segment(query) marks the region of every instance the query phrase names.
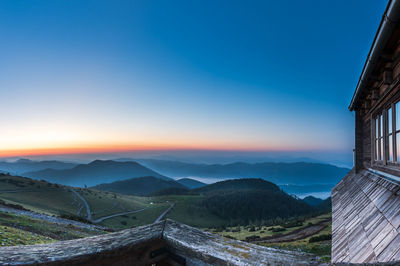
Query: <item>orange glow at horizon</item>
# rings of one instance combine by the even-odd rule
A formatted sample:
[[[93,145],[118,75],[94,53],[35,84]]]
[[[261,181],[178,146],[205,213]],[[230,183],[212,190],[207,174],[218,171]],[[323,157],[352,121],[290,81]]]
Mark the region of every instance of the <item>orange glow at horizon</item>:
[[[216,146],[206,145],[199,146],[191,145],[174,145],[170,144],[150,145],[136,145],[128,144],[106,145],[87,145],[67,147],[54,147],[23,149],[16,149],[0,150],[0,158],[20,156],[35,156],[52,155],[75,154],[84,154],[107,153],[130,152],[148,151],[189,150],[222,150],[227,151],[231,150],[238,151],[293,151],[297,149],[281,148],[280,149],[269,147],[271,148],[261,147],[258,148],[254,147],[245,147],[238,145],[220,145]]]

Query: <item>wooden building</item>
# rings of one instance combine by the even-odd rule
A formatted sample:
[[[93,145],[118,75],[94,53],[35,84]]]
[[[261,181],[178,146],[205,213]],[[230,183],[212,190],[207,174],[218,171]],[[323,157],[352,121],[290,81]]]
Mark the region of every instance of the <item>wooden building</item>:
[[[333,232],[332,247],[332,263],[348,263],[387,262],[400,261],[400,22],[400,0],[391,0],[388,4],[377,32],[349,107],[350,111],[355,111],[355,165],[353,169],[332,191]]]

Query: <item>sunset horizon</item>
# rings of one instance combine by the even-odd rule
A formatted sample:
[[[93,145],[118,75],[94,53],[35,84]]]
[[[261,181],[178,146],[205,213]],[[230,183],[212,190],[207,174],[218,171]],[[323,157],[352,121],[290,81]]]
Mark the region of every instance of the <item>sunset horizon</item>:
[[[197,3],[159,4],[122,2],[118,5],[102,2],[94,6],[84,2],[78,9],[72,4],[46,2],[42,5],[19,6],[9,2],[0,11],[0,23],[10,27],[0,27],[4,41],[0,45],[3,52],[0,78],[2,103],[0,110],[4,115],[0,117],[0,157],[103,152],[135,150],[174,149],[268,151],[317,151],[334,154],[348,154],[337,159],[351,162],[354,139],[352,128],[353,115],[346,110],[352,94],[348,87],[354,87],[370,42],[379,19],[369,19],[372,13],[380,13],[384,8],[384,3],[371,4],[355,17],[351,7],[343,9],[341,3],[321,4],[319,8],[336,10],[326,17],[314,13],[312,3],[294,4],[284,11],[278,3],[258,3],[243,7],[238,4],[213,3],[213,9]],[[300,8],[304,13],[296,27],[290,22]],[[227,14],[223,21],[214,11],[223,8]],[[303,38],[313,40],[319,35],[319,42],[303,42]],[[334,14],[340,14],[344,22],[338,23]],[[335,24],[339,25],[326,32],[326,26]],[[335,55],[324,51],[338,49]],[[93,13],[82,12],[88,8],[93,8]],[[286,14],[289,19],[283,19],[277,14]],[[320,25],[312,22],[321,19],[324,23]],[[288,65],[297,71],[287,71]],[[297,49],[291,49],[291,42]],[[349,37],[356,41],[348,42]]]
[[[1,0],[0,8],[0,265],[127,265],[182,266],[218,265],[252,266],[269,265],[352,265],[381,264],[400,265],[400,0],[367,1],[359,0],[316,1],[220,0],[216,1],[158,0]]]

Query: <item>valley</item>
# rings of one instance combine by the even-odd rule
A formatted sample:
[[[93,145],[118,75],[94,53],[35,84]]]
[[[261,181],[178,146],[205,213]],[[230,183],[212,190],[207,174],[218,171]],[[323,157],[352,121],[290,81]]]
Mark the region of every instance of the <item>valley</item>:
[[[125,169],[115,171],[124,175],[114,175],[110,180],[106,175],[110,165],[114,165],[112,161],[96,161],[83,167],[78,165],[68,169],[42,170],[36,172],[48,173],[58,171],[73,173],[74,185],[81,176],[86,178],[82,186],[70,186],[71,181],[52,175],[46,176],[46,180],[61,180],[63,184],[53,183],[39,178],[35,179],[3,173],[0,177],[0,228],[2,245],[45,243],[66,239],[80,238],[153,223],[163,219],[170,219],[228,237],[264,245],[276,244],[280,246],[305,241],[330,227],[330,199],[324,200],[309,197],[303,200],[290,196],[281,187],[260,178],[231,179],[210,184],[206,184],[189,178],[174,180],[163,175],[125,178],[139,168],[139,173],[154,171],[132,162],[117,164]],[[317,230],[311,230],[322,218],[326,223]],[[102,178],[90,181],[91,176],[103,171]],[[302,230],[310,232],[303,237],[294,237],[291,233],[301,234]],[[274,241],[275,237],[284,237],[284,241]],[[100,183],[108,179],[113,182]],[[83,173],[75,169],[84,169]],[[86,183],[94,185],[89,188]]]

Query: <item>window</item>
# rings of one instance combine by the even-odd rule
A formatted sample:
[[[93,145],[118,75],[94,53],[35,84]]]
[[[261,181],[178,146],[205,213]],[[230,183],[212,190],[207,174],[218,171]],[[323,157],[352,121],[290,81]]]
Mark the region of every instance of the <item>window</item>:
[[[383,126],[383,116],[381,113],[375,120],[375,160],[382,161],[384,157],[383,154],[384,147]]]
[[[392,161],[394,161],[393,136],[393,129],[392,112],[392,108],[389,108],[387,112],[387,123],[388,141],[388,161],[394,162]]]
[[[392,163],[396,163],[400,164],[400,101],[396,103],[391,105],[387,110],[382,113],[377,115],[373,121],[374,131],[374,144],[373,157],[375,161],[380,161]]]
[[[392,145],[396,147],[395,154],[396,152],[396,160],[398,162],[400,162],[400,102],[397,102],[395,105],[395,119],[393,119],[393,124],[394,122],[393,128],[395,128],[395,144]]]

